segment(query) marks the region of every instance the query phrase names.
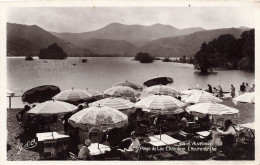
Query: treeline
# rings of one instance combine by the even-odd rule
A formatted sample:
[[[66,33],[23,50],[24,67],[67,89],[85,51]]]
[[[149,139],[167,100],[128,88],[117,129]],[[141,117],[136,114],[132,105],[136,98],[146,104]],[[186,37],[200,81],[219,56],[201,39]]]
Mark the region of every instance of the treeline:
[[[254,30],[249,30],[251,31],[246,31],[242,33],[239,39],[234,38],[234,36],[229,34],[221,35],[216,39],[208,43],[204,42],[201,46],[199,51],[195,55],[194,61],[194,65],[195,69],[199,69],[202,72],[207,72],[211,68],[234,69],[239,69],[246,70],[254,72],[255,66],[255,44],[254,39],[255,34]]]
[[[189,57],[183,56],[177,59],[171,59],[168,57],[165,58],[161,61],[166,62],[171,62],[184,63],[193,64],[193,60],[194,61],[192,57]]]

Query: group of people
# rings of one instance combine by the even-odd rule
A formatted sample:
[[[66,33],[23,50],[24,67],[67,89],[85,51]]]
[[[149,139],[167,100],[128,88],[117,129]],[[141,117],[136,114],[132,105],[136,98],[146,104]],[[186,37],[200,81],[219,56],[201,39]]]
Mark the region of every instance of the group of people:
[[[224,95],[223,94],[223,90],[221,86],[220,85],[217,87],[215,87],[211,88],[213,87],[209,84],[207,85],[208,87],[207,92],[208,90],[208,92],[213,94],[214,96],[219,97],[223,97]]]
[[[106,151],[104,154],[105,159],[106,158],[117,157],[120,159],[127,160],[134,160],[135,157],[139,150],[141,145],[134,131],[131,133],[131,137],[123,140],[122,143],[129,141],[130,143],[126,146],[122,148],[119,148],[115,145],[110,144],[110,151]],[[90,154],[89,146],[91,146],[91,141],[90,139],[86,139],[84,144],[80,149],[78,153],[78,159],[83,160],[92,160],[96,159]]]
[[[205,90],[217,97],[221,97],[220,98],[224,96],[223,93],[224,93],[222,87],[220,85],[217,87],[213,87],[209,84],[208,83],[208,88],[209,89]],[[240,86],[240,88],[239,95],[243,94],[247,92],[254,92],[255,90],[255,84],[252,84],[251,88],[248,83],[244,83],[244,81]],[[236,91],[235,93],[236,90],[233,84],[231,84],[230,91],[231,96],[233,99],[236,95]]]

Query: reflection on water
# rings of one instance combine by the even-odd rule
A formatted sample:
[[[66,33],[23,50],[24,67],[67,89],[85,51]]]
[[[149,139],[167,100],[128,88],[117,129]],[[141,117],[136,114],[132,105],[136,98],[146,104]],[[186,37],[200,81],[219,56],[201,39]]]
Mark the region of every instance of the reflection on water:
[[[41,85],[54,85],[58,86],[63,90],[74,87],[75,88],[84,89],[88,88],[103,91],[112,85],[126,80],[137,83],[142,85],[143,82],[153,77],[160,76],[166,76],[173,77],[174,81],[173,85],[176,89],[183,90],[196,87],[197,85],[201,88],[205,89],[207,84],[211,84],[213,86],[221,85],[224,91],[230,91],[230,84],[234,84],[237,90],[239,89],[239,85],[243,82],[251,83],[255,74],[237,70],[229,71],[219,71],[203,75],[199,72],[194,71],[193,66],[194,65],[177,63],[165,63],[161,61],[156,61],[150,64],[144,64],[131,60],[132,58],[105,57],[100,58],[96,57],[94,58],[88,58],[88,63],[81,63],[79,58],[70,58],[66,60],[44,60],[36,59],[33,61],[25,61],[24,58],[7,58],[8,88],[17,94],[21,94],[21,91],[25,91],[33,87]]]

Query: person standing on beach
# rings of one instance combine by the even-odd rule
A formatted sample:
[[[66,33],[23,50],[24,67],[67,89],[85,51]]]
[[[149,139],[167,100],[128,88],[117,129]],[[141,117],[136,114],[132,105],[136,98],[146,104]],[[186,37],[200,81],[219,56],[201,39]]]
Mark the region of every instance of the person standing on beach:
[[[234,98],[235,96],[235,86],[234,88],[233,84],[231,84],[231,97]]]
[[[217,87],[219,88],[218,91],[218,97],[223,97],[223,91],[220,85]]]
[[[208,87],[208,91],[209,93],[213,93],[212,88],[213,87],[209,84],[207,85]]]
[[[244,82],[240,85],[240,95],[245,93],[245,89],[246,89]]]
[[[250,88],[248,83],[246,83],[245,86],[245,92],[249,92]]]

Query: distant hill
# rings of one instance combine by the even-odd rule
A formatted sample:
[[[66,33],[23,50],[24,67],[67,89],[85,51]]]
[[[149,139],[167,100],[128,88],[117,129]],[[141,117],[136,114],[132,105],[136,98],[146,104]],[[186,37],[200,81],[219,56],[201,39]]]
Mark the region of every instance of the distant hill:
[[[167,37],[182,35],[189,34],[194,32],[206,30],[198,27],[194,28],[182,29],[178,29],[169,25],[158,24],[150,25],[152,26],[136,25],[127,25],[116,23],[112,23],[100,29],[88,32],[80,33],[57,33],[53,32],[51,33],[67,41],[71,42],[75,44],[80,44],[81,41],[93,38],[100,39],[124,40],[133,44],[138,47],[146,43],[160,38]]]
[[[197,32],[187,35],[178,36],[174,37],[163,38],[149,42],[138,49],[138,51],[147,52],[153,55],[154,56],[159,56],[180,57],[185,55],[186,56],[192,56],[199,50],[202,43],[204,42],[208,42],[212,40],[222,34],[230,34],[234,36],[235,38],[239,38],[242,33],[243,33],[244,29],[230,28],[225,29],[206,30],[198,32]]]
[[[137,49],[134,45],[129,42],[122,40],[101,39],[97,39],[94,38],[86,40],[80,42],[79,45],[80,46],[85,48],[91,50],[97,54],[118,54],[126,56],[133,56],[137,53]]]
[[[34,56],[38,55],[40,49],[48,46],[55,43],[57,44],[66,51],[69,55],[70,56],[74,56],[78,54],[88,54],[92,53],[91,51],[81,48],[80,48],[73,44],[57,37],[45,30],[41,28],[36,25],[31,25],[31,26],[19,24],[7,23],[7,55],[10,56]]]

